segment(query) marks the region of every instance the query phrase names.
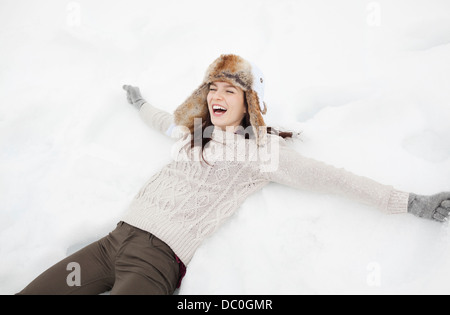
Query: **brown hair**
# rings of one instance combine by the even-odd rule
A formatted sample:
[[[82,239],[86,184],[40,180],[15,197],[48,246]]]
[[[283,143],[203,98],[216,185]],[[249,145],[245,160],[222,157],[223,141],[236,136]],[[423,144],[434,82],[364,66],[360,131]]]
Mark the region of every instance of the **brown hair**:
[[[205,129],[209,127],[214,126],[212,123],[210,114],[208,109],[207,117],[206,120],[202,123],[201,127],[201,131],[197,132],[193,131],[191,134],[191,148],[194,148],[195,144],[202,142],[201,143],[202,160],[206,162],[207,164],[211,166],[204,158],[203,153],[205,146],[212,140],[209,133],[205,133]],[[268,134],[272,134],[277,135],[284,139],[293,137],[293,132],[281,131],[271,127],[266,127]],[[246,128],[251,126],[247,100],[244,93],[244,100],[246,112],[242,121],[240,125],[245,129],[243,130],[250,130]],[[249,139],[249,134],[245,132],[245,139]],[[199,136],[202,139],[197,139]],[[197,138],[194,138],[195,135]]]

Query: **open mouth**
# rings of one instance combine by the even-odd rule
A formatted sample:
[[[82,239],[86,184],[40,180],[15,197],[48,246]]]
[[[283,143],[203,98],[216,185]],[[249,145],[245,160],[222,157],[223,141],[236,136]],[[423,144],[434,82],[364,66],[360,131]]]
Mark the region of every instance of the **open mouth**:
[[[212,107],[214,115],[215,116],[220,116],[224,115],[227,111],[228,110],[224,107],[219,105],[213,105]]]

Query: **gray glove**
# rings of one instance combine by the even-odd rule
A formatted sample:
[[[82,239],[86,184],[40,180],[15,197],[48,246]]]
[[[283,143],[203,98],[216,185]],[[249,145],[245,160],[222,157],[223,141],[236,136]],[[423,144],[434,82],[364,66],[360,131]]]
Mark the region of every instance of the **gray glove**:
[[[134,87],[130,85],[124,85],[123,88],[126,92],[127,90],[127,98],[128,102],[134,106],[139,110],[146,101],[142,98],[142,96],[138,87]]]
[[[449,216],[450,210],[450,192],[445,192],[430,196],[426,196],[416,195],[411,193],[409,197],[408,206],[408,212],[416,216],[427,219],[431,219],[439,222],[443,222],[447,221]]]

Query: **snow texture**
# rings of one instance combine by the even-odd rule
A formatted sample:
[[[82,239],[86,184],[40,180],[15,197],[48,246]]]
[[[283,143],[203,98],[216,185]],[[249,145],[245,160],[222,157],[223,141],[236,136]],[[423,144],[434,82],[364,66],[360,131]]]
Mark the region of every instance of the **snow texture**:
[[[156,107],[172,112],[200,83],[207,66],[222,53],[236,53],[254,62],[265,72],[266,80],[267,124],[302,131],[302,140],[292,145],[301,153],[408,192],[431,194],[450,190],[450,5],[448,0],[303,0],[155,1],[141,0],[111,1],[1,0],[0,8],[0,294],[12,294],[20,290],[43,271],[67,255],[105,235],[112,230],[143,183],[170,160],[171,142],[157,132],[146,127],[133,107],[127,104],[123,84],[139,85],[145,98]],[[389,216],[349,200],[271,184],[247,200],[238,212],[213,236],[200,247],[189,266],[179,294],[450,294],[450,226],[403,215]]]

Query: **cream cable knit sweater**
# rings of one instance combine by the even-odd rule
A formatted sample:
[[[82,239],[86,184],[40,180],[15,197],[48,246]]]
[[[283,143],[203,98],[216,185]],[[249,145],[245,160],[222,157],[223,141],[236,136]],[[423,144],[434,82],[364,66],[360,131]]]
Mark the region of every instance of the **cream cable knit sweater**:
[[[214,129],[211,142],[205,147],[204,156],[209,165],[198,158],[199,148],[190,149],[190,134],[172,132],[173,116],[146,103],[140,108],[140,115],[148,125],[178,140],[173,147],[173,161],[149,179],[135,197],[124,216],[123,221],[153,234],[168,244],[180,259],[187,265],[203,240],[217,230],[222,223],[236,211],[249,195],[259,190],[271,181],[297,188],[335,194],[353,199],[378,208],[388,214],[407,213],[408,193],[399,191],[366,178],[303,156],[288,146],[286,142],[278,136],[268,135],[266,145],[258,147],[254,140],[247,140],[241,135]]]

